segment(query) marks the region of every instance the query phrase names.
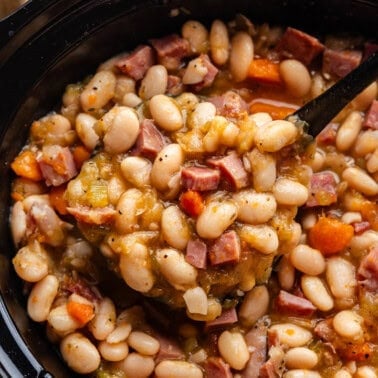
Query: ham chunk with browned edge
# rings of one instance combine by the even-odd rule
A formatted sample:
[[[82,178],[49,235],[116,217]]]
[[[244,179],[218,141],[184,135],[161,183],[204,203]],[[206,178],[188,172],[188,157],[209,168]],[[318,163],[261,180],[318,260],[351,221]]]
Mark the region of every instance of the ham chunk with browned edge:
[[[363,123],[363,127],[368,128],[375,129],[373,130],[378,130],[378,101],[374,99],[368,111],[365,116],[364,122]]]
[[[135,147],[132,152],[133,155],[141,155],[145,157],[153,160],[156,156],[161,150],[164,146],[164,137],[156,127],[152,119],[144,119],[140,126],[140,131],[135,144]]]
[[[183,85],[182,80],[179,76],[173,75],[168,75],[168,81],[167,85],[166,94],[169,95],[176,96],[180,94],[184,91],[184,83]]]
[[[240,116],[240,115],[248,110],[248,106],[246,102],[242,98],[240,95],[233,91],[227,91],[226,93],[220,96],[216,96],[209,98],[209,101],[215,105],[217,112],[217,114],[223,116],[227,117],[236,118]]]
[[[186,254],[185,258],[187,262],[191,264],[193,266],[199,269],[206,269],[207,265],[207,248],[206,244],[202,241],[198,239],[194,240],[190,240],[187,245],[186,250]]]
[[[209,330],[212,331],[216,329],[224,328],[229,326],[237,322],[238,321],[238,317],[235,308],[229,308],[231,309],[226,309],[222,311],[221,315],[219,316],[214,320],[206,322],[205,327],[205,331],[208,332]]]
[[[275,302],[275,305],[280,314],[281,313],[286,314],[294,316],[310,316],[316,311],[316,307],[308,300],[304,298],[294,295],[283,290],[280,290]]]
[[[318,135],[316,138],[317,143],[320,144],[327,145],[334,144],[336,140],[337,130],[340,124],[336,123],[329,123]]]
[[[42,147],[42,153],[38,157],[38,163],[47,186],[59,186],[63,184],[71,179],[77,175],[77,171],[73,157],[72,153],[68,147],[63,147],[56,145]]]
[[[375,293],[378,289],[378,245],[374,245],[371,249],[369,253],[362,259],[359,267],[357,273],[357,277],[359,285],[366,290]]]
[[[232,378],[233,376],[231,372],[230,366],[221,358],[219,357],[210,357],[204,362],[203,366],[205,373],[206,378]]]
[[[172,34],[158,39],[151,39],[150,42],[156,51],[158,56],[159,63],[165,66],[169,70],[174,70],[179,68],[181,64],[183,58],[189,55],[190,51],[190,47],[189,42],[185,39],[176,34]]]
[[[306,204],[308,207],[323,206],[328,206],[333,203],[337,202],[337,185],[334,174],[331,172],[324,171],[313,174],[310,181],[310,195]]]
[[[134,50],[131,54],[125,57],[120,58],[115,64],[118,69],[123,73],[129,76],[135,80],[139,80],[143,78],[148,69],[155,63],[154,53],[152,47],[145,45],[141,45]]]
[[[201,59],[202,64],[207,70],[207,72],[202,81],[198,83],[193,85],[193,89],[198,92],[204,88],[209,87],[211,86],[218,72],[219,71],[217,67],[212,64],[208,55],[206,54],[201,54],[199,58],[200,59]]]
[[[209,165],[220,169],[221,173],[230,184],[234,190],[238,190],[247,186],[249,182],[248,178],[248,174],[245,169],[243,165],[242,161],[235,152],[220,158],[212,158],[207,161]]]
[[[209,256],[210,262],[212,266],[228,263],[237,263],[240,258],[240,254],[241,250],[239,237],[235,231],[231,230],[224,233],[218,238],[214,242],[209,249]]]
[[[203,167],[196,167],[184,167],[181,172],[181,177],[182,185],[186,188],[191,190],[202,191],[216,190],[219,184],[220,178],[220,172],[219,170]]]
[[[362,57],[362,52],[355,50],[347,50],[337,51],[339,50],[325,49],[323,56],[323,65],[322,69],[324,74],[327,74],[341,78],[345,76],[354,69],[361,63]]]
[[[309,65],[324,49],[324,45],[316,38],[304,32],[294,28],[288,27],[286,30],[277,46],[277,50],[283,58],[292,58],[296,59],[300,61],[306,65]]]

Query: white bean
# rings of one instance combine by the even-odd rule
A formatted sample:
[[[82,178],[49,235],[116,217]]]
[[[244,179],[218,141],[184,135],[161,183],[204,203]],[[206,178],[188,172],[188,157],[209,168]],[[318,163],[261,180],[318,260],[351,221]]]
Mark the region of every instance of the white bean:
[[[161,128],[168,131],[176,131],[183,127],[184,123],[183,117],[179,108],[176,104],[171,98],[167,96],[162,94],[157,95],[152,97],[149,104],[149,107],[152,117]]]
[[[256,191],[260,192],[269,191],[271,190],[276,180],[277,172],[276,164],[276,160],[274,156],[270,154],[261,153],[258,149],[254,149],[248,156],[250,162],[253,175],[253,185]]]
[[[249,68],[254,56],[254,47],[252,39],[250,35],[245,32],[239,32],[235,34],[231,41],[230,66],[230,71],[234,80],[237,82],[243,81],[247,77]]]
[[[166,68],[162,65],[152,65],[147,71],[143,79],[142,79],[139,91],[139,97],[144,100],[150,100],[153,96],[165,93],[167,88],[168,80],[168,73]]]
[[[117,175],[113,175],[108,182],[108,188],[107,193],[108,191],[108,197],[110,204],[116,206],[122,194],[126,191],[126,187],[125,183],[123,179]]]
[[[354,341],[358,341],[362,339],[363,335],[363,330],[362,326],[363,322],[363,318],[355,312],[350,310],[343,310],[336,314],[333,319],[333,326],[336,332],[342,337],[349,340]]]
[[[125,178],[125,179],[138,188],[141,188],[150,185],[150,175],[152,167],[152,163],[147,159],[141,157],[133,156],[127,156],[122,160],[121,165],[121,170],[122,174]]]
[[[251,190],[243,190],[233,195],[233,199],[234,199],[238,207],[238,219],[244,222],[251,224],[258,224],[265,223],[271,219],[274,215],[276,211],[277,206],[275,198],[272,194],[264,193],[257,193]]]
[[[375,368],[372,366],[359,366],[354,376],[356,378],[377,378],[377,374]]]
[[[140,128],[138,116],[134,110],[125,106],[120,106],[113,108],[115,112],[113,121],[106,131],[103,139],[105,151],[114,154],[122,153],[128,151],[134,144],[138,136]]]
[[[278,338],[281,343],[291,348],[296,347],[300,347],[305,345],[312,340],[312,333],[304,328],[290,323],[279,323],[281,324],[276,324],[270,327],[270,330],[277,333]]]
[[[34,242],[20,249],[15,256],[12,261],[15,270],[19,277],[28,282],[37,282],[47,276],[49,268],[48,260],[48,256],[46,252],[36,240]]]
[[[260,127],[273,120],[269,113],[262,112],[259,112],[249,115],[249,119],[253,121],[256,125],[258,127]]]
[[[267,287],[264,285],[260,285],[255,287],[250,291],[246,295],[240,307],[238,314],[240,320],[244,327],[250,327],[260,318],[267,313],[269,306],[269,302],[270,296]]]
[[[197,54],[206,53],[208,48],[208,32],[204,25],[197,21],[189,20],[183,24],[181,32],[183,37],[188,40],[192,54]]]
[[[342,178],[347,182],[350,187],[368,196],[373,196],[378,194],[378,183],[370,176],[366,172],[359,168],[355,167],[349,167],[344,170],[342,174]]]
[[[369,173],[374,173],[378,172],[378,147],[370,156],[367,160],[366,164],[366,168]]]
[[[330,289],[333,295],[337,298],[353,298],[355,294],[357,284],[355,267],[352,263],[342,257],[336,256],[328,259],[326,263],[326,278]]]
[[[170,284],[178,290],[185,290],[192,287],[196,286],[197,271],[193,266],[186,262],[184,255],[177,250],[171,249],[165,248],[167,249],[161,249],[156,251],[156,259],[162,274],[167,280]]]
[[[204,209],[197,219],[196,225],[196,229],[199,236],[208,239],[214,239],[218,237],[233,223],[237,216],[238,211],[237,207],[234,202],[230,201],[225,201],[221,202],[217,201],[212,201],[206,205]]]
[[[115,92],[116,80],[116,76],[110,71],[98,71],[93,77],[85,87],[83,91],[80,96],[81,105],[85,112],[99,109],[106,105],[113,97]]]
[[[186,290],[184,294],[183,293],[183,298],[185,302],[188,313],[194,314],[207,315],[208,309],[208,299],[206,293],[202,287],[198,286],[197,287]]]
[[[106,341],[110,344],[116,344],[126,340],[130,333],[132,329],[131,324],[130,324],[125,321],[121,322],[119,322],[114,330],[107,336]]]
[[[139,243],[134,243],[128,253],[122,253],[120,257],[119,266],[122,277],[129,286],[135,290],[144,293],[150,291],[154,284],[155,280],[154,276],[152,272],[150,257],[147,247]]]
[[[280,150],[284,147],[294,143],[296,139],[298,134],[298,130],[296,126],[292,123],[288,121],[284,120],[274,120],[258,128],[257,128],[254,139],[256,145],[259,150],[263,152],[276,152]]]
[[[117,102],[121,102],[125,94],[129,94],[130,93],[135,94],[135,80],[130,77],[123,75],[118,75],[117,78],[114,98]]]
[[[127,340],[129,346],[138,352],[143,355],[155,355],[159,351],[160,345],[159,341],[155,338],[144,332],[138,331],[132,331],[129,336]]]
[[[189,240],[191,235],[189,226],[185,216],[178,206],[170,206],[163,210],[162,214],[161,223],[161,230],[163,238],[168,244],[174,248],[181,250],[185,248]]]
[[[352,376],[349,371],[345,370],[347,369],[342,369],[338,371],[337,371],[334,376],[333,378],[352,378]]]
[[[316,307],[320,310],[325,312],[330,310],[334,307],[334,303],[333,299],[329,293],[325,284],[319,277],[312,276],[306,275],[301,276],[301,287],[304,294],[314,305]]]
[[[60,349],[63,358],[71,369],[81,374],[88,374],[93,372],[99,367],[101,360],[99,353],[96,347],[85,337],[79,333],[74,333],[65,337],[62,341],[60,345]]]
[[[349,248],[352,254],[359,256],[370,248],[370,246],[375,244],[378,243],[378,234],[376,231],[372,230],[368,230],[366,231],[360,235],[356,235],[352,237],[350,244],[348,248]]]
[[[353,108],[360,111],[365,111],[370,105],[374,99],[376,99],[378,91],[378,85],[376,81],[374,81],[354,98],[351,103]]]
[[[139,96],[134,93],[126,93],[123,97],[121,102],[122,104],[123,105],[132,108],[134,108],[141,104],[143,101]]]
[[[225,24],[220,20],[214,20],[211,26],[209,39],[210,43],[210,47],[211,57],[214,63],[218,65],[224,65],[227,61],[229,57],[230,42],[227,28]]]
[[[27,226],[27,219],[23,204],[21,201],[16,201],[11,210],[10,220],[12,236],[14,244],[18,245],[24,237],[26,232]]]
[[[94,127],[97,119],[90,115],[85,113],[79,113],[76,118],[75,125],[76,131],[80,139],[88,150],[93,150],[96,146],[99,140],[99,135],[95,132]]]
[[[98,346],[98,349],[101,355],[105,360],[114,362],[123,360],[127,357],[129,350],[127,342],[111,343],[111,344],[105,341],[101,341]]]
[[[351,224],[355,222],[361,222],[362,220],[362,218],[361,213],[357,212],[346,212],[342,215],[341,220],[342,222],[347,224]]]
[[[256,249],[260,252],[266,254],[274,253],[278,249],[279,243],[278,236],[276,230],[272,227],[268,225],[259,225],[255,226],[249,225],[244,225],[239,231],[239,235],[241,239],[248,243],[251,247]]]
[[[285,357],[285,364],[288,369],[311,369],[315,367],[318,363],[319,359],[317,354],[309,348],[303,347],[298,347],[290,349],[286,352]]]
[[[122,363],[121,365],[121,369],[126,375],[126,377],[141,378],[147,378],[151,376],[155,367],[154,359],[149,356],[143,356],[137,353],[130,353]]]
[[[166,191],[172,189],[170,188],[172,178],[179,172],[182,165],[184,161],[184,153],[182,149],[179,144],[169,144],[160,151],[154,161],[152,168],[150,177],[152,185],[160,191]]]
[[[207,122],[213,120],[216,114],[216,108],[212,103],[208,102],[201,102],[196,105],[195,108],[188,119],[187,123],[189,123],[190,127],[193,128],[197,128],[202,126]]]
[[[196,365],[192,363],[184,361],[174,360],[166,360],[161,362],[156,366],[155,371],[156,378],[202,378],[203,376],[202,370]]]
[[[52,304],[58,292],[59,282],[57,278],[53,275],[48,275],[42,279],[42,280],[35,284],[30,293],[28,299],[27,308],[28,314],[33,320],[37,322],[41,322],[46,320],[50,311]]]
[[[363,156],[363,157],[371,153],[378,148],[378,130],[368,130],[359,134],[359,136],[358,136],[354,147],[354,151],[357,156]]]
[[[290,94],[294,96],[299,98],[303,97],[310,91],[312,83],[310,74],[307,68],[304,64],[297,60],[293,59],[282,60],[279,66],[280,75],[285,84],[286,87]]]
[[[317,172],[321,171],[324,165],[326,157],[325,152],[319,148],[317,148],[315,152],[314,157],[310,162],[310,165],[313,171],[313,172]]]
[[[226,362],[234,369],[239,370],[243,369],[248,361],[250,356],[247,345],[243,336],[240,332],[235,332],[225,331],[219,336],[218,343],[218,348],[221,355]]]
[[[295,269],[293,265],[292,265],[288,256],[289,255],[284,255],[281,259],[279,263],[278,274],[278,278],[280,286],[285,290],[289,291],[293,286],[295,281]]]
[[[339,151],[345,151],[349,149],[353,144],[356,140],[359,133],[361,129],[363,119],[361,113],[356,111],[352,111],[347,117],[338,129],[336,137],[336,146]]]
[[[301,206],[306,203],[309,194],[307,187],[296,181],[290,179],[284,178],[278,178],[273,187],[273,194],[278,204],[282,205],[297,206]]]
[[[52,309],[49,314],[47,320],[48,322],[57,333],[62,334],[67,334],[73,332],[82,326],[80,322],[71,316],[68,311],[66,302],[63,304]]]
[[[138,225],[138,218],[139,210],[141,206],[143,195],[141,191],[137,189],[133,188],[128,190],[122,194],[117,204],[116,209],[116,213],[114,219],[114,223],[116,230],[120,233],[129,233],[137,230],[139,226]]]
[[[318,372],[304,369],[292,369],[294,370],[290,370],[283,374],[283,378],[321,378],[321,376]]]
[[[325,269],[325,260],[321,252],[306,245],[297,245],[290,253],[290,260],[294,267],[300,271],[306,274],[315,276],[321,274]]]
[[[92,321],[88,325],[89,329],[97,340],[105,340],[107,337],[115,328],[116,312],[115,306],[111,299],[107,298],[103,298],[98,305],[98,308],[96,309],[95,316]]]
[[[187,66],[185,70],[184,74],[182,78],[182,83],[185,84],[191,85],[192,84],[197,84],[203,81],[205,77],[208,73],[208,68],[203,59],[202,56],[200,56],[190,61]]]

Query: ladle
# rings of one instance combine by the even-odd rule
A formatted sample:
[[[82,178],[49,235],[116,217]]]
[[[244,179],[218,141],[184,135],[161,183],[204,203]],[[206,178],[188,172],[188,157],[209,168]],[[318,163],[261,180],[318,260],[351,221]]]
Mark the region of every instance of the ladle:
[[[363,62],[359,66],[337,82],[331,87],[323,93],[306,104],[287,118],[295,122],[305,122],[308,128],[307,132],[315,138],[333,118],[352,100],[378,77],[378,50],[372,54]]]

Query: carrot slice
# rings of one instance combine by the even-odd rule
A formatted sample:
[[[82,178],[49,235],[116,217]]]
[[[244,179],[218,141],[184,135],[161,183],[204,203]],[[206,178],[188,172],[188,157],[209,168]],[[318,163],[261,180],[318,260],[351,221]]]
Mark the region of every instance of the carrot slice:
[[[64,197],[64,194],[66,189],[66,185],[62,185],[57,187],[52,187],[49,193],[49,196],[50,202],[55,209],[62,215],[64,215],[68,214],[67,207],[67,203]]]
[[[41,181],[43,177],[38,163],[35,155],[31,150],[27,150],[20,153],[14,160],[11,164],[11,167],[15,173],[19,176],[27,178],[34,181]]]
[[[93,306],[89,304],[76,302],[72,301],[68,301],[67,304],[67,309],[68,313],[82,324],[86,324],[87,323],[94,317],[94,313]]]
[[[297,109],[288,107],[280,106],[274,106],[276,105],[260,102],[253,102],[250,106],[250,111],[252,114],[260,112],[264,112],[270,114],[273,120],[285,119],[288,115],[290,115]]]
[[[348,246],[354,234],[354,228],[350,225],[333,218],[321,217],[315,225],[309,230],[309,242],[312,247],[318,249],[326,256],[340,252]]]
[[[73,156],[75,164],[78,170],[79,169],[80,169],[85,161],[88,160],[91,154],[84,146],[78,145],[80,146],[75,147],[73,152]]]
[[[180,197],[180,204],[183,210],[188,214],[192,216],[196,216],[200,215],[204,208],[204,205],[202,197],[200,193],[196,191],[188,190],[187,192],[183,193]]]
[[[249,66],[248,75],[249,78],[259,83],[264,84],[269,84],[280,85],[283,83],[280,76],[279,67],[279,63],[273,62],[267,59],[254,59]]]

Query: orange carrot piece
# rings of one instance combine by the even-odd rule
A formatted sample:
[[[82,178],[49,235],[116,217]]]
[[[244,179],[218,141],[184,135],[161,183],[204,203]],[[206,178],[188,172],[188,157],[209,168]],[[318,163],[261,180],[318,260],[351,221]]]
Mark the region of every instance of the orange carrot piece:
[[[378,231],[378,204],[367,200],[363,202],[360,211],[363,219],[364,219],[370,223],[371,227],[374,231]]]
[[[67,207],[67,203],[64,197],[64,194],[66,189],[66,185],[62,185],[57,187],[52,187],[49,193],[49,196],[50,202],[55,209],[62,215],[64,215],[68,214]]]
[[[73,156],[75,164],[78,170],[79,169],[80,169],[85,161],[88,160],[91,154],[84,146],[78,145],[80,146],[75,147],[73,152]]]
[[[280,76],[279,67],[279,63],[273,62],[267,59],[254,59],[249,66],[248,75],[249,78],[259,83],[264,84],[269,84],[280,85],[283,83]]]
[[[364,343],[358,344],[351,344],[353,343],[348,344],[347,348],[343,349],[339,351],[343,358],[344,358],[348,361],[352,361],[363,362],[368,360],[371,356],[373,352],[373,348],[372,347],[369,343],[365,342]]]
[[[82,324],[86,324],[87,323],[94,317],[94,313],[93,306],[89,304],[76,302],[72,301],[68,301],[67,304],[67,309],[68,313]]]
[[[253,115],[255,113],[262,112],[269,113],[271,116],[273,120],[277,120],[284,119],[289,115],[293,113],[293,112],[297,109],[288,107],[280,106],[276,106],[271,104],[260,102],[255,102],[250,105],[250,111]]]
[[[204,208],[204,205],[202,197],[200,193],[196,191],[188,190],[187,192],[183,193],[180,197],[180,204],[183,210],[188,214],[192,216],[196,216],[200,215]]]
[[[11,167],[15,173],[19,176],[35,181],[41,181],[43,177],[35,155],[31,150],[27,150],[20,153],[14,160],[11,164]]]
[[[340,252],[348,246],[354,234],[354,228],[350,225],[333,218],[321,217],[315,225],[309,230],[309,242],[312,247],[318,249],[326,256]]]

